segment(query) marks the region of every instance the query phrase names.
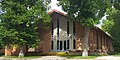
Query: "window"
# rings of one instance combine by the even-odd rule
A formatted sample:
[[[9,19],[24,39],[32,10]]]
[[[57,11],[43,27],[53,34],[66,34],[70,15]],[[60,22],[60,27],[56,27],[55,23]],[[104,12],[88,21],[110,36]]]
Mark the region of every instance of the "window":
[[[57,21],[57,35],[59,38],[59,18]]]
[[[66,50],[66,41],[64,41],[64,50]]]
[[[60,41],[60,50],[62,50],[62,41]]]
[[[59,49],[59,40],[57,40],[57,49]]]
[[[59,49],[59,18],[57,21],[57,49]]]
[[[52,28],[52,35],[53,37],[53,32],[54,26],[54,22],[53,21],[51,22],[52,24],[51,28],[52,26],[51,30]]]
[[[69,40],[67,40],[67,49],[69,49]]]
[[[69,21],[67,21],[67,37],[69,34]]]
[[[52,29],[51,27],[52,33],[51,31],[52,35],[52,39],[53,41],[53,34],[54,24],[53,20],[51,21],[52,25],[51,23],[52,27],[51,25]],[[53,50],[53,42],[52,40],[51,43],[51,50]]]
[[[73,33],[75,37],[75,22],[73,22]]]
[[[74,50],[76,45],[75,44],[75,38],[73,41],[73,48]]]
[[[51,48],[53,51],[53,41],[51,41]]]

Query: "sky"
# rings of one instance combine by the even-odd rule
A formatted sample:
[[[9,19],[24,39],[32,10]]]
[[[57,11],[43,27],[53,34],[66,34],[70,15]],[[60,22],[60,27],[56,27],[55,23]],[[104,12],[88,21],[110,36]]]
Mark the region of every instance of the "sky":
[[[59,6],[58,8],[57,3],[60,3],[56,0],[51,0],[52,3],[50,4],[51,8],[51,10],[50,11],[54,9],[56,9],[56,10],[66,13],[62,10],[62,6]],[[96,26],[100,28],[101,28],[102,23],[103,25],[102,21],[105,20],[107,15],[106,15],[101,18],[103,19],[101,19],[99,24],[95,25]]]
[[[52,3],[50,4],[51,8],[51,10],[55,9],[59,11],[64,12],[62,9],[62,6],[59,6],[58,8],[57,3],[60,3],[56,0],[51,0]]]

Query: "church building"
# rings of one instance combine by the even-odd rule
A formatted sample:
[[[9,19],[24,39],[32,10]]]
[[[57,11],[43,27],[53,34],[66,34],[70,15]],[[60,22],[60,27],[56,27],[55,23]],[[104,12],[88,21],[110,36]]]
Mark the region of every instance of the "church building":
[[[40,27],[39,33],[40,33],[42,41],[40,45],[39,44],[39,48],[36,49],[36,51],[49,52],[67,52],[72,51],[72,54],[81,54],[83,50],[83,40],[85,31],[85,27],[80,24],[81,23],[73,20],[69,17],[67,17],[67,15],[59,11],[55,10],[53,10],[53,11],[49,13],[52,19],[51,20],[51,25],[50,23],[49,29],[44,29]],[[92,29],[91,27],[89,34],[90,34],[89,37],[88,43],[89,49],[88,47],[89,51],[89,54],[100,53],[108,53],[112,51],[113,51],[112,40],[112,39],[109,35],[104,32],[99,28],[97,27],[93,27]]]
[[[33,49],[28,49],[25,47],[24,48],[26,54],[29,55],[30,54],[27,54],[30,50],[32,50],[32,52],[36,52],[38,53],[33,53],[33,55],[36,54],[47,52],[55,53],[56,52],[66,52],[70,54],[82,54],[83,50],[83,40],[85,31],[85,27],[80,24],[80,22],[74,20],[69,17],[67,17],[67,15],[59,11],[55,10],[54,10],[49,13],[51,17],[51,22],[49,26],[49,28],[44,28],[44,27],[40,25],[39,27],[39,31],[41,39],[41,41],[38,46],[39,47],[37,47]],[[99,28],[98,27],[94,27],[90,29],[88,43],[88,53],[91,54],[106,54],[112,51],[113,51],[112,40],[112,38],[107,34]],[[12,50],[5,49],[5,55],[18,55],[19,51],[19,49],[14,47],[12,48],[10,49]]]

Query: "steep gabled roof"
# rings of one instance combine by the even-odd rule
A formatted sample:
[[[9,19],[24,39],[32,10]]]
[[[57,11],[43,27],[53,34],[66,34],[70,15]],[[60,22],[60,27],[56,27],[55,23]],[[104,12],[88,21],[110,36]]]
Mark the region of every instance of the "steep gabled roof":
[[[67,14],[63,12],[59,11],[55,9],[51,11],[47,14],[51,14],[49,15],[56,13],[66,16],[67,16]]]
[[[68,17],[66,13],[62,12],[59,11],[54,9],[55,10],[53,10],[47,14],[54,15],[56,13],[57,13],[71,20],[71,19],[74,20],[72,18]],[[110,38],[112,39],[110,35],[106,34],[105,32],[98,27],[96,26],[92,27],[97,30],[102,32]]]

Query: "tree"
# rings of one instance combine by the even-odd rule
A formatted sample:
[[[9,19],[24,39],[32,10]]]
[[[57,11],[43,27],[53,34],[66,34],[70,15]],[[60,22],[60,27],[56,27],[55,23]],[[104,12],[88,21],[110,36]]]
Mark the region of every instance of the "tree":
[[[4,13],[0,15],[0,20],[1,18],[0,25],[0,39],[4,45],[4,46],[15,45],[19,45],[21,47],[20,54],[21,52],[23,56],[24,55],[23,52],[23,46],[26,45],[31,46],[35,46],[39,41],[40,40],[39,37],[38,30],[37,32],[39,25],[38,27],[39,22],[43,23],[45,27],[46,26],[49,24],[50,20],[50,18],[48,14],[47,13],[48,8],[47,5],[50,1],[48,0],[3,0],[0,2],[1,4],[1,8]]]
[[[76,21],[79,21],[84,27],[85,25],[85,31],[84,38],[83,42],[84,40],[83,45],[83,51],[82,56],[88,56],[88,49],[89,49],[88,45],[88,41],[90,28],[94,26],[94,25],[98,23],[101,18],[102,16],[103,18],[105,11],[106,13],[106,9],[111,7],[110,1],[108,0],[58,0],[60,1],[60,5],[62,5],[64,11],[65,10],[68,14],[68,16],[72,18]]]
[[[109,33],[113,39],[113,44],[115,52],[120,53],[120,46],[119,48],[120,44],[120,30],[119,32],[120,26],[119,27],[120,23],[120,1],[119,0],[115,0],[113,3],[113,8],[109,9],[107,12],[107,14],[110,16],[108,16],[106,21],[105,19],[103,26],[102,24],[102,28],[104,31]]]

